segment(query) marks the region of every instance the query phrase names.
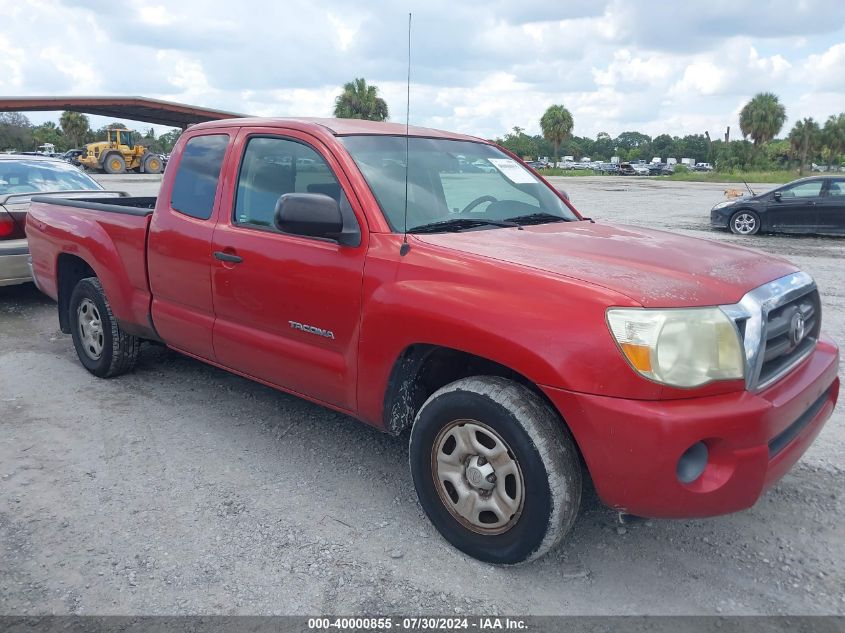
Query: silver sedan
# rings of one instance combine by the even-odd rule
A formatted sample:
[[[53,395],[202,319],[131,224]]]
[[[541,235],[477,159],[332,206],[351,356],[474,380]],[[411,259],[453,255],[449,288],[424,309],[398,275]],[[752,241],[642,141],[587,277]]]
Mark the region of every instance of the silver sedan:
[[[0,154],[0,286],[14,285],[31,281],[31,275],[28,264],[29,254],[25,232],[25,221],[32,195],[53,195],[72,196],[103,195],[103,187],[86,174],[64,161],[44,156],[11,154]]]

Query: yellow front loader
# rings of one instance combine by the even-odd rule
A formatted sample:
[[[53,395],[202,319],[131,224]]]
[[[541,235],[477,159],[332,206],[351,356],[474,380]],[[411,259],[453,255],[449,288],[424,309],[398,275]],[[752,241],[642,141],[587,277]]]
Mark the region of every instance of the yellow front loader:
[[[109,129],[106,141],[87,144],[84,149],[83,153],[78,159],[79,163],[87,169],[100,170],[110,174],[120,174],[129,171],[135,171],[149,173],[161,173],[163,166],[161,158],[146,147],[136,143],[136,133],[127,129]]]

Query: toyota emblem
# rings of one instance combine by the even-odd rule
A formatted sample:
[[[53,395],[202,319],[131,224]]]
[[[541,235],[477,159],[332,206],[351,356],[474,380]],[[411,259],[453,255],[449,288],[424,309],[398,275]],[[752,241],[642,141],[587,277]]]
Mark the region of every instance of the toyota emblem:
[[[804,315],[800,311],[796,311],[791,318],[789,334],[792,343],[795,347],[804,339],[806,332]]]

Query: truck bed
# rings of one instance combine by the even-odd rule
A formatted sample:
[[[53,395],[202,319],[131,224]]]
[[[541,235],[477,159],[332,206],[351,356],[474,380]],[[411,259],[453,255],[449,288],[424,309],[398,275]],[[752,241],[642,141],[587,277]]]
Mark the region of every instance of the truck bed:
[[[99,278],[110,300],[112,310],[119,323],[129,332],[154,336],[149,316],[151,298],[147,273],[146,250],[147,235],[156,199],[152,197],[76,198],[71,199],[48,196],[34,196],[27,219],[26,229],[33,266],[33,280],[43,292],[61,303],[68,300],[69,291],[66,283],[70,271],[77,276],[92,272]]]

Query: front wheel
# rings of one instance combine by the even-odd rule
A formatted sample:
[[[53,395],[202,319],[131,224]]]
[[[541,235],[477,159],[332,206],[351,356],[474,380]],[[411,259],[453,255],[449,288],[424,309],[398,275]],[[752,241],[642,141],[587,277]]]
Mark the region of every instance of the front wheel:
[[[102,164],[104,171],[109,174],[121,174],[126,172],[126,163],[122,155],[115,152],[106,156]]]
[[[760,228],[760,217],[756,212],[749,210],[739,210],[731,216],[729,223],[730,229],[734,234],[743,235],[753,235],[759,232]]]
[[[500,377],[485,376],[461,379],[438,390],[422,405],[412,428],[410,444],[410,467],[420,503],[434,525],[447,541],[465,553],[482,561],[499,564],[516,564],[540,557],[559,543],[574,523],[580,503],[582,484],[581,468],[573,440],[553,410],[528,388]]]
[[[72,337],[79,360],[86,369],[96,376],[106,378],[116,376],[132,370],[136,366],[140,351],[140,339],[124,332],[119,326],[112,312],[100,282],[95,276],[80,280],[73,291],[69,303],[69,313]]]

